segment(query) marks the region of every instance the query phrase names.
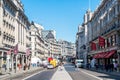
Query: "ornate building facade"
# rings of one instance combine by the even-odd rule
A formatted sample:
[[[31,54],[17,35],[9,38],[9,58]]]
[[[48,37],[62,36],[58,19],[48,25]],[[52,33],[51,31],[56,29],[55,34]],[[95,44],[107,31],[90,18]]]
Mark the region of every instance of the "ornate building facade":
[[[29,27],[29,25],[30,25],[27,17],[24,13],[24,11],[22,3],[21,4],[20,0],[1,0],[0,3],[0,57],[1,55],[0,61],[0,65],[1,71],[3,70],[2,67],[3,64],[6,65],[6,69],[7,71],[12,70],[18,70],[18,66],[16,65],[20,64],[23,64],[27,62],[26,59],[27,59],[26,54],[26,37],[27,27]],[[14,54],[13,50],[16,46],[18,50],[17,54]],[[24,66],[22,65],[21,65],[22,67]]]
[[[78,29],[78,31],[76,35],[76,47],[77,45],[76,52],[76,57],[79,59],[85,59],[83,57],[85,50],[84,52],[85,48],[84,50],[85,40],[85,28],[83,26],[79,26]]]
[[[49,57],[47,56],[48,54],[49,48],[47,43],[42,37],[42,33],[43,27],[40,25],[33,22],[32,21],[30,29],[29,33],[30,31],[31,43],[31,49],[32,57],[37,57],[41,59],[46,58],[44,57]]]
[[[115,63],[113,62],[118,61],[118,64],[120,60],[120,56],[118,52],[119,48],[120,36],[119,38],[119,33],[120,17],[119,19],[120,11],[120,1],[118,0],[108,0],[110,1],[103,0],[99,6],[96,10],[93,15],[90,24],[91,22],[91,32],[92,30],[91,36],[92,34],[91,39],[92,37],[91,41],[95,43],[96,47],[96,49],[94,50],[90,49],[89,51],[89,55],[91,55],[95,58],[96,58],[98,63],[101,64],[105,65]]]
[[[68,56],[75,57],[76,55],[76,48],[75,43],[73,43],[63,40],[58,40],[58,42],[61,46],[61,56],[65,57]]]
[[[45,40],[49,43],[47,43],[49,46],[49,50],[50,48],[49,52],[49,56],[52,57],[57,58],[60,54],[61,56],[61,46],[56,39],[56,32],[53,30],[43,30],[42,32],[42,36],[44,39]]]
[[[100,5],[97,8],[92,14],[92,17],[83,24],[87,26],[87,39],[85,37],[85,41],[87,40],[87,44],[84,45],[86,45],[87,57],[88,61],[92,59],[93,58],[97,59],[96,60],[96,64],[97,63],[100,65],[104,65],[104,66],[109,64],[113,64],[116,60],[119,64],[120,62],[120,45],[119,47],[120,41],[120,34],[119,36],[120,32],[119,33],[120,25],[120,1],[118,0],[102,0]],[[87,18],[90,15],[86,15],[86,20]]]

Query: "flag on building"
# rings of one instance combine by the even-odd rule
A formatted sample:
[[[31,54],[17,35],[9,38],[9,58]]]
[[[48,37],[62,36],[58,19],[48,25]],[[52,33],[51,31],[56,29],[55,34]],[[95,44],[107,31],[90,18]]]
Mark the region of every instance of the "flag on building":
[[[17,54],[18,52],[18,42],[14,48],[13,52],[15,53],[13,54]]]
[[[12,49],[11,49],[7,51],[7,55],[10,55],[12,51]]]
[[[105,39],[104,38],[100,36],[99,39],[99,46],[104,47],[105,45]]]
[[[26,55],[28,56],[30,53],[30,49],[26,49]]]
[[[96,50],[96,44],[97,43],[91,42],[91,50]]]

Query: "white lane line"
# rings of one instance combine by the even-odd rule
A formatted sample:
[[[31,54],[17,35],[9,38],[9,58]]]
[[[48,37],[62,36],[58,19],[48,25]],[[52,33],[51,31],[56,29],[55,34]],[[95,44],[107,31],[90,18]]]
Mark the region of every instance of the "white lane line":
[[[38,74],[46,70],[42,70],[36,73],[26,77],[27,78],[25,78],[21,80],[25,80]]]
[[[80,71],[88,75],[98,79],[100,80],[104,80],[103,79],[96,76],[88,73],[84,71]]]

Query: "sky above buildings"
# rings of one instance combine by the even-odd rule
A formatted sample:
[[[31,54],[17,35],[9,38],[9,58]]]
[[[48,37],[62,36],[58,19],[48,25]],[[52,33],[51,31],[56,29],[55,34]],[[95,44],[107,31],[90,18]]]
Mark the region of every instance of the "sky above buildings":
[[[24,5],[24,7],[25,13],[30,21],[33,21],[37,23],[42,25],[43,26],[45,30],[55,30],[56,32],[57,41],[59,39],[61,39],[66,40],[71,42],[75,42],[76,38],[76,34],[78,30],[78,27],[81,23],[82,25],[84,15],[86,11],[87,9],[88,11],[89,5],[89,0],[25,0],[21,0],[23,5]],[[94,11],[100,3],[100,0],[90,0],[91,1],[90,4],[91,11]]]

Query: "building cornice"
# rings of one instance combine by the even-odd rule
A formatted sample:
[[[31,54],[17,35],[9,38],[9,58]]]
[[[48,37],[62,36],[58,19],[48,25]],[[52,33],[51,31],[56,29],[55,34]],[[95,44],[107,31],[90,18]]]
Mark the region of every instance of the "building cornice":
[[[108,0],[103,0],[102,2],[96,10],[95,10],[91,19],[94,19],[97,13],[98,14],[104,6],[105,4]]]

